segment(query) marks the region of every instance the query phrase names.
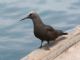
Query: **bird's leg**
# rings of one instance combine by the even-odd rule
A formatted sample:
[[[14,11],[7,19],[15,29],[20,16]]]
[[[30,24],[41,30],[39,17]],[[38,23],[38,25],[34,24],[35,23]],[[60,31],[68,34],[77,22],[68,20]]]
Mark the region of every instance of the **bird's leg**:
[[[47,42],[49,46],[49,39]]]
[[[48,51],[49,49],[49,39],[47,42],[47,46],[46,47]]]
[[[43,39],[42,41],[41,39],[41,44],[39,48],[42,48]]]

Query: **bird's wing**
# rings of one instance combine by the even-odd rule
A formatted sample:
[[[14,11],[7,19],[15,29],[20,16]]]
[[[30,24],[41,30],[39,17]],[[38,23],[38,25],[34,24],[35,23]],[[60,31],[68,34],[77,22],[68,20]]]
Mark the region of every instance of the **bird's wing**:
[[[53,39],[55,39],[57,36],[57,31],[53,28],[51,26],[47,26],[45,27],[46,35]]]
[[[47,32],[51,31],[52,32],[56,30],[54,29],[50,26],[47,25],[45,28],[45,29]]]

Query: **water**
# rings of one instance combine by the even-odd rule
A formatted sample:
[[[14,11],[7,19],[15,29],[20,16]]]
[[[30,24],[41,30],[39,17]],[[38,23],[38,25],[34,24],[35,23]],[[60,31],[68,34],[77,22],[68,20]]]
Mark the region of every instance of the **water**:
[[[22,22],[19,21],[20,19],[27,15],[27,13],[33,10],[37,12],[40,16],[45,24],[48,24],[54,27],[59,29],[63,29],[63,31],[69,31],[76,26],[80,24],[80,1],[78,0],[33,0],[35,1],[31,0],[0,0],[0,60],[18,60],[28,54],[35,49],[40,46],[40,41],[36,38],[34,37],[33,32],[33,25],[31,20],[27,20]]]

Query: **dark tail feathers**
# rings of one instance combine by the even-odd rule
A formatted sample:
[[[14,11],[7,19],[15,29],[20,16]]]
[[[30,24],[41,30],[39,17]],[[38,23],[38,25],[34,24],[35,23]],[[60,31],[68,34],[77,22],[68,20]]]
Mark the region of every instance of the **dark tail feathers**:
[[[68,35],[68,33],[63,33],[63,35]]]
[[[61,35],[68,35],[68,33],[64,32],[61,30],[57,30],[57,32]]]

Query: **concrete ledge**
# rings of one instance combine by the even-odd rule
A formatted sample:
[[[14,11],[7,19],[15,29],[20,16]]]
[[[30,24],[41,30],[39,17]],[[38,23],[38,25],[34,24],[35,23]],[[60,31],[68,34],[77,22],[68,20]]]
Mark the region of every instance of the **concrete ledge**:
[[[51,42],[51,45],[50,45],[50,50],[47,50],[45,49],[45,46],[42,49],[38,49],[32,52],[29,55],[25,56],[25,57],[21,58],[21,60],[80,60],[80,57],[79,56],[80,56],[80,53],[77,53],[80,52],[80,44],[78,44],[78,41],[80,43],[79,41],[80,41],[80,26],[77,26],[75,29],[73,29],[73,31],[68,34],[69,35],[63,36],[59,38],[54,43]],[[65,37],[64,39],[63,37]],[[77,47],[77,45],[79,46]],[[79,57],[79,59],[77,59]],[[75,57],[75,56],[77,56]],[[69,58],[71,58],[69,59]],[[77,43],[77,44],[76,43]],[[76,46],[76,47],[75,46]],[[79,49],[79,50],[78,49]],[[78,50],[78,51],[77,50]],[[67,51],[67,52],[66,51]],[[66,53],[65,52],[66,52]],[[71,54],[70,54],[71,53]],[[75,55],[76,54],[76,55]],[[66,59],[65,58],[66,58]],[[73,59],[74,58],[74,59]]]

